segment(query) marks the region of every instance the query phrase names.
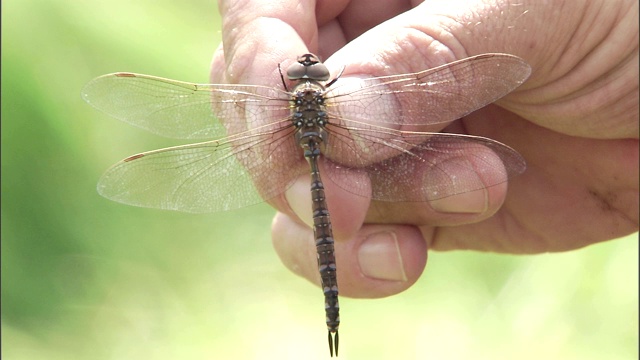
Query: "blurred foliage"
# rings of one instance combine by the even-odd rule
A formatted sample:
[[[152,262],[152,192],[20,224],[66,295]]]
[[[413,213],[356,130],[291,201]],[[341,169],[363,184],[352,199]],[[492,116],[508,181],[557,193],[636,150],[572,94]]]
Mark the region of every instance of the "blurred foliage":
[[[220,42],[220,23],[215,3],[208,1],[134,1],[11,0],[2,2],[2,356],[6,359],[306,359],[327,357],[321,291],[286,271],[271,248],[269,228],[273,210],[264,205],[216,215],[192,215],[126,207],[98,197],[94,187],[102,171],[117,160],[133,153],[173,144],[104,116],[83,103],[79,94],[83,84],[95,76],[114,71],[132,71],[196,82],[207,82],[210,55]],[[638,357],[638,243],[635,235],[568,253],[523,257],[460,252],[431,254],[428,270],[418,284],[401,295],[375,301],[343,300],[341,358],[376,359],[632,359]]]

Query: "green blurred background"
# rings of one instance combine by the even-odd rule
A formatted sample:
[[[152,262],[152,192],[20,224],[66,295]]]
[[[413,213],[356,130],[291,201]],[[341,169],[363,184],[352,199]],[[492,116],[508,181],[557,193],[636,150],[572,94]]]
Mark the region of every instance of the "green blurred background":
[[[89,79],[108,72],[131,71],[195,82],[207,82],[210,55],[220,42],[220,21],[214,1],[118,0],[84,2],[69,0],[9,0],[2,3],[2,358],[9,359],[323,359],[328,357],[321,290],[286,271],[271,248],[269,227],[273,211],[265,205],[214,215],[191,215],[122,206],[99,197],[95,189],[97,179],[108,166],[127,155],[175,144],[104,116],[81,101],[80,90]],[[533,256],[512,256],[459,252],[431,254],[427,270],[419,282],[407,292],[384,300],[342,300],[341,359],[634,359],[638,357],[638,241],[636,235],[568,253]]]

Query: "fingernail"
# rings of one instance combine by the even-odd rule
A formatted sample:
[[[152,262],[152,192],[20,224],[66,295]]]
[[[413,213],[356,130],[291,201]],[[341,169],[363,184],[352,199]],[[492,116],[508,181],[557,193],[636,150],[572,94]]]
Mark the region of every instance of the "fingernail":
[[[369,235],[360,247],[358,254],[358,259],[361,270],[366,276],[378,279],[398,281],[407,281],[407,278],[397,238],[395,232],[386,231],[381,232]]]
[[[484,213],[488,208],[488,193],[482,180],[475,171],[473,166],[470,162],[463,158],[452,158],[440,163],[425,175],[424,180],[425,184],[431,191],[427,196],[430,205],[435,211],[446,213]]]
[[[305,181],[305,177],[301,176],[285,193],[285,197],[290,207],[298,217],[302,221],[310,227],[313,225],[310,186],[310,180]]]

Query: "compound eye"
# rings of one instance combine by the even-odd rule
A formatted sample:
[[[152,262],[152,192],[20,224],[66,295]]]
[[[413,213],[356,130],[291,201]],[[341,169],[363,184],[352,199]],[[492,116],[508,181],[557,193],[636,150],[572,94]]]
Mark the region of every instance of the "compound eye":
[[[288,79],[293,80],[295,80],[303,78],[306,76],[307,70],[305,66],[299,63],[295,63],[291,65],[290,65],[288,69],[287,70],[287,75]]]
[[[311,66],[307,68],[307,77],[314,80],[320,81],[324,81],[328,80],[330,76],[329,71],[325,65],[321,63],[317,63],[317,64]]]

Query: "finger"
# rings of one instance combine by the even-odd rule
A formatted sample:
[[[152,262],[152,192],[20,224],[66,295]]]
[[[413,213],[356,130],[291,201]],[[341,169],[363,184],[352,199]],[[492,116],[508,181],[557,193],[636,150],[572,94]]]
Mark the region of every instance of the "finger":
[[[345,68],[341,88],[358,88],[358,79],[415,72],[430,69],[478,54],[503,52],[522,56],[528,63],[531,54],[524,41],[517,34],[507,37],[495,36],[495,33],[518,25],[518,29],[528,26],[533,27],[538,19],[530,16],[522,21],[524,9],[501,2],[490,7],[483,3],[470,1],[438,2],[426,2],[375,27],[356,38],[347,38],[348,43],[325,61],[329,68]],[[452,71],[451,76],[445,75],[451,67],[442,71],[442,80],[458,86],[460,91],[466,91],[448,100],[434,102],[428,91],[417,92],[410,99],[428,108],[439,108],[447,112],[456,113],[460,117],[506,94],[528,76],[529,68],[507,59],[505,64],[498,64],[501,60],[480,58],[476,64],[464,64],[459,71]],[[477,106],[464,107],[460,113],[456,112],[461,104],[453,101],[458,98],[474,100],[479,97]],[[440,114],[434,109],[432,114],[413,120],[417,125],[421,119],[427,125],[441,122],[432,120]],[[481,68],[478,64],[496,65],[499,75],[489,75],[490,81],[481,79],[487,71],[492,71],[489,65]],[[351,21],[342,21],[344,34],[359,34],[361,30],[349,29]],[[484,98],[482,88],[492,91],[498,96]],[[502,85],[500,78],[506,78],[505,92],[494,89]],[[433,128],[420,128],[420,131],[440,131],[443,126]],[[437,91],[438,85],[425,80],[425,89],[434,86]],[[407,108],[389,110],[393,114],[402,114]],[[477,71],[477,76],[464,76]],[[446,89],[457,94],[456,88]],[[400,124],[415,124],[406,120]],[[535,16],[545,15],[538,10]],[[508,98],[500,102],[508,105]],[[530,5],[524,13],[533,9]],[[491,16],[496,12],[501,16]],[[341,20],[347,17],[342,13]],[[467,26],[473,26],[472,32]],[[391,103],[383,106],[395,105]]]
[[[319,36],[318,55],[320,55],[325,59],[347,44],[349,42],[376,25],[381,23],[406,11],[410,10],[411,4],[406,1],[370,0],[331,1],[319,0],[316,7],[319,30]]]
[[[479,144],[457,148],[455,143],[434,143],[429,145],[433,152],[423,158],[429,161],[418,162],[411,167],[402,163],[396,166],[393,161],[380,167],[385,170],[371,178],[374,198],[388,201],[373,201],[366,217],[365,222],[386,223],[401,223],[417,225],[444,226],[460,225],[484,220],[494,215],[506,200],[509,178],[519,174],[524,170],[525,165],[521,157],[511,149],[499,147],[492,149]]]
[[[334,238],[339,239],[347,239],[352,237],[361,227],[370,204],[370,198],[356,195],[340,187],[330,179],[322,174],[327,174],[327,168],[324,162],[320,162],[322,180],[325,191],[326,200],[331,219]],[[311,193],[311,179],[309,175],[299,177],[291,187],[281,196],[270,201],[272,205],[289,216],[300,224],[305,224],[310,229],[313,225],[313,221]],[[370,189],[367,179],[357,174],[346,174],[349,178],[344,180],[362,183],[366,187]]]
[[[333,227],[337,240],[352,238],[363,222],[374,223],[446,226],[465,224],[484,220],[496,213],[505,200],[507,193],[507,172],[502,159],[489,149],[478,146],[460,149],[454,153],[434,151],[429,163],[413,162],[409,165],[382,164],[379,174],[360,173],[357,169],[341,168],[337,173],[324,162],[320,162],[325,186],[328,206],[332,215]],[[310,181],[306,178],[300,178],[275,205],[277,209],[283,209],[290,216],[311,227],[312,223],[311,210],[312,206],[309,191]],[[379,199],[384,198],[389,200],[368,202],[372,195]],[[442,197],[437,195],[448,193],[454,195]]]
[[[524,46],[517,37],[497,37],[494,32],[508,26],[516,24],[516,19],[522,15],[522,8],[505,5],[493,5],[500,9],[490,9],[482,2],[458,1],[429,1],[392,18],[362,33],[364,29],[360,23],[353,25],[348,21],[342,21],[344,33],[355,37],[347,37],[348,44],[327,59],[327,66],[342,66],[346,64],[345,76],[351,74],[365,74],[376,76],[414,72],[435,67],[474,55],[490,52],[504,52],[518,55],[517,49]],[[500,11],[501,16],[490,16],[490,11]],[[466,23],[473,24],[473,31],[465,27]]]
[[[219,1],[219,9],[223,19],[222,33],[224,50],[216,52],[211,78],[216,83],[238,83],[268,85],[280,84],[281,80],[277,65],[282,63],[285,69],[288,64],[283,62],[294,60],[301,54],[317,49],[317,28],[315,20],[314,2],[303,2],[286,0],[270,1],[251,0],[247,1],[233,0]]]
[[[427,258],[427,246],[419,230],[412,226],[398,225],[366,225],[347,241],[337,241],[335,245],[336,263],[338,271],[338,282],[340,289],[340,294],[351,297],[372,298],[388,296],[404,291],[416,282],[424,269]],[[272,240],[275,248],[282,261],[290,270],[316,284],[320,284],[315,247],[312,230],[281,213],[277,213],[272,226]]]
[[[222,43],[220,43],[214,52],[211,63],[210,82],[213,84],[222,84],[227,83],[225,73],[225,69],[224,48]]]
[[[554,6],[533,2],[515,5],[504,1],[487,2],[481,1],[455,0],[451,1],[426,1],[411,9],[403,9],[402,5],[374,18],[382,21],[369,21],[369,12],[376,14],[377,6],[364,1],[353,1],[339,17],[342,30],[348,44],[326,61],[332,65],[351,64],[355,67],[366,65],[368,74],[375,76],[412,72],[437,66],[474,55],[485,53],[505,53],[514,54],[523,58],[533,65],[548,61],[549,47],[562,46],[564,40],[570,38],[571,33],[556,33],[580,21],[579,16],[570,16],[566,24],[560,18],[551,16],[561,5],[564,11],[581,11],[584,3],[565,3]],[[541,26],[542,21],[557,18],[557,23]],[[538,41],[540,35],[545,39],[554,38],[554,42]],[[527,30],[537,30],[535,40]],[[366,13],[360,10],[366,6]],[[321,41],[332,41],[328,38]],[[545,52],[539,51],[544,47]]]

